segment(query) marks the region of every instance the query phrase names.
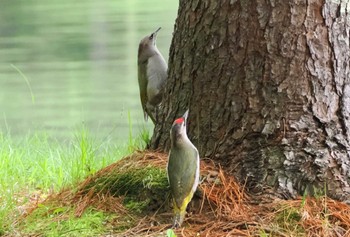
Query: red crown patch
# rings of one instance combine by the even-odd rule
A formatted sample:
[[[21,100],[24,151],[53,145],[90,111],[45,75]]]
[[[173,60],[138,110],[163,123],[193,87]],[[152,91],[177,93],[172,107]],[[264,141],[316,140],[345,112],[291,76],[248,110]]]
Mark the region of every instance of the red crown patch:
[[[184,122],[184,118],[181,117],[181,118],[176,119],[174,122],[175,124],[179,124]]]

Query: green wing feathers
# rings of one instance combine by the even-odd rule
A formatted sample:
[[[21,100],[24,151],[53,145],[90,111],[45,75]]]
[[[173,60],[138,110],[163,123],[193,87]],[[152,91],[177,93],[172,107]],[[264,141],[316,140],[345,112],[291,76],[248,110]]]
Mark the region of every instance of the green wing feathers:
[[[194,150],[190,150],[189,152],[177,150],[175,149],[170,152],[168,167],[168,174],[170,186],[171,191],[177,208],[180,209],[183,207],[184,203],[186,203],[185,208],[190,201],[193,195],[192,190],[195,183],[195,179],[197,167],[197,158],[198,154],[194,154]],[[187,199],[187,203],[185,202]]]
[[[144,114],[145,120],[149,119],[148,118],[148,116],[146,112],[147,109],[146,106],[148,98],[147,97],[147,86],[148,80],[147,80],[145,71],[147,66],[146,63],[140,63],[138,67],[138,79],[140,94],[141,103]]]

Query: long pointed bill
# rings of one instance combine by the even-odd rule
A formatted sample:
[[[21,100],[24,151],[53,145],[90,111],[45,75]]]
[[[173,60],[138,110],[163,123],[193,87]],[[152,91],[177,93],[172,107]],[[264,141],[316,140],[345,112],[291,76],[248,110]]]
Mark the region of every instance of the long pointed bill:
[[[174,121],[173,126],[176,124],[180,124],[184,123],[186,124],[189,111],[190,110],[187,110],[182,117],[178,118]]]
[[[153,43],[155,46],[156,42],[157,35],[158,31],[162,28],[160,27],[150,35],[153,37]]]
[[[182,117],[184,118],[185,122],[187,122],[188,115],[189,111],[189,108],[184,114]]]
[[[160,27],[154,32],[153,33],[153,34],[157,34],[161,29],[161,27]]]

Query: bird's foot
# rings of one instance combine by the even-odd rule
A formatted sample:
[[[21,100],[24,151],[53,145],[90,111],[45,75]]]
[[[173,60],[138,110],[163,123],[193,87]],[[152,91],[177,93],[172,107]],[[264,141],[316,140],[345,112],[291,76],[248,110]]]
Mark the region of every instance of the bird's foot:
[[[179,222],[175,220],[172,226],[173,229],[176,229],[181,227],[180,223]]]

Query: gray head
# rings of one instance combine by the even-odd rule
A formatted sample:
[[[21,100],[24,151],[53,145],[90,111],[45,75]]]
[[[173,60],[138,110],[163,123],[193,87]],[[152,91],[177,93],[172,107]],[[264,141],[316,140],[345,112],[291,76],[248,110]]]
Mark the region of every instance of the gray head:
[[[174,121],[170,131],[172,142],[174,142],[178,139],[184,136],[187,136],[186,129],[187,118],[188,116],[189,110],[187,110],[182,117],[178,118]]]
[[[158,50],[156,46],[156,40],[158,31],[162,28],[160,26],[158,29],[149,35],[145,36],[140,42],[139,44],[138,55],[138,61],[141,62],[146,60],[153,55],[158,53]]]

